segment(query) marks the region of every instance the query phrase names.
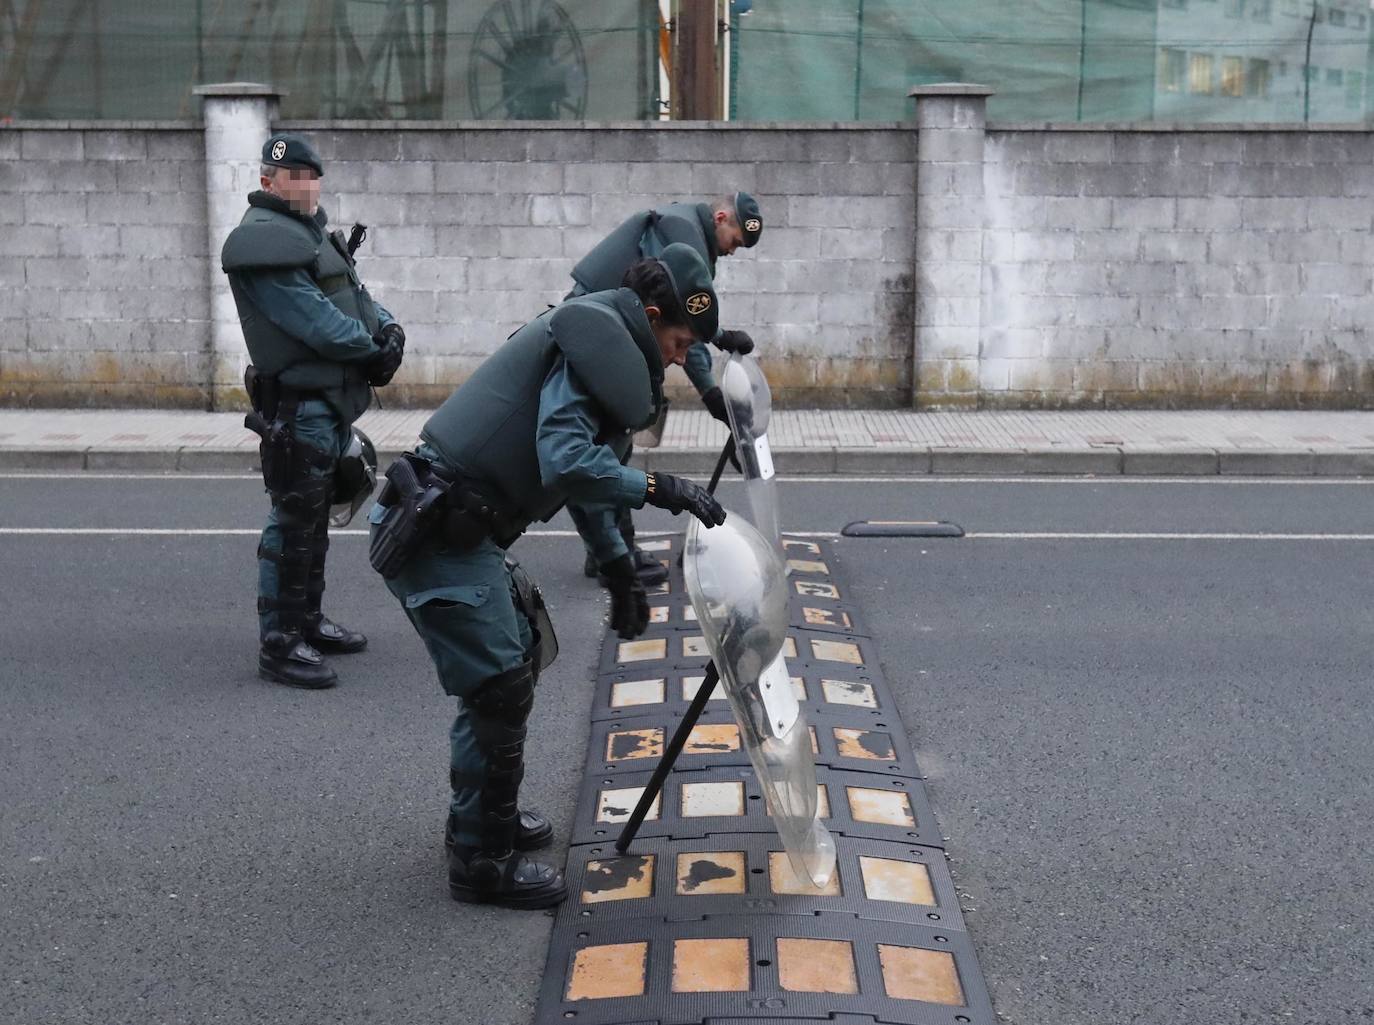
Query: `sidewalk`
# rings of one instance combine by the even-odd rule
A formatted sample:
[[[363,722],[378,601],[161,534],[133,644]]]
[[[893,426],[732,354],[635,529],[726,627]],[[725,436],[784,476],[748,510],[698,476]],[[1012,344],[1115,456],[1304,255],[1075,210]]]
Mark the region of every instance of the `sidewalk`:
[[[922,413],[907,411],[775,410],[768,435],[780,474],[994,474],[1201,475],[1234,474],[1349,476],[1374,475],[1374,412],[1135,411]],[[239,472],[255,470],[257,438],[242,426],[242,414],[128,410],[0,410],[0,470],[43,470]],[[637,452],[636,463],[671,472],[710,473],[725,438],[725,429],[700,410],[671,412],[661,447]],[[429,410],[372,410],[359,423],[378,447],[382,462],[412,446]]]

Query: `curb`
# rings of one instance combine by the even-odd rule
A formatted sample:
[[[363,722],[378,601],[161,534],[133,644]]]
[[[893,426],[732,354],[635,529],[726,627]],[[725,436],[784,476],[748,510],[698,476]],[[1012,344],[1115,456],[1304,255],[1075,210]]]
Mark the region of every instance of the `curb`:
[[[855,448],[820,446],[810,448],[778,449],[773,452],[775,468],[781,475],[845,475],[1170,476],[1374,477],[1374,449],[1310,449],[1233,450],[1107,446],[1088,448]],[[213,449],[198,447],[145,449],[94,446],[78,448],[0,447],[0,471],[213,472],[254,473],[259,469],[256,448]],[[720,453],[716,448],[637,449],[631,464],[646,470],[705,476],[712,472]],[[379,466],[384,467],[400,455],[400,451],[379,451]]]

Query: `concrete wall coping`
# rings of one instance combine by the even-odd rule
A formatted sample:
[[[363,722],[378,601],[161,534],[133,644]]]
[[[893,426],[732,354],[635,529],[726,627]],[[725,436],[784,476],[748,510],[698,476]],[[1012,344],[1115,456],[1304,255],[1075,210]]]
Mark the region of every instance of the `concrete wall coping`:
[[[193,95],[212,97],[285,97],[289,92],[267,84],[247,82],[205,84],[193,87],[192,91]]]
[[[441,131],[585,131],[590,130],[653,131],[915,131],[915,123],[898,121],[846,122],[807,121],[783,122],[703,121],[528,121],[467,120],[280,120],[273,123],[281,130],[313,131],[334,130]]]
[[[1366,123],[1337,123],[1315,124],[1295,122],[1256,123],[1187,123],[1138,121],[1134,122],[1069,123],[1049,122],[988,122],[987,132],[1112,132],[1169,133],[1269,133],[1279,132],[1302,133],[1356,133],[1367,134],[1374,131],[1374,125]]]
[[[113,132],[118,131],[204,131],[204,122],[198,119],[174,120],[82,120],[45,119],[41,120],[15,120],[0,126],[0,134],[9,131],[52,131],[56,130]]]
[[[994,95],[996,90],[986,85],[971,83],[948,82],[930,84],[912,87],[908,93],[908,97],[923,98],[947,96],[984,97]]]

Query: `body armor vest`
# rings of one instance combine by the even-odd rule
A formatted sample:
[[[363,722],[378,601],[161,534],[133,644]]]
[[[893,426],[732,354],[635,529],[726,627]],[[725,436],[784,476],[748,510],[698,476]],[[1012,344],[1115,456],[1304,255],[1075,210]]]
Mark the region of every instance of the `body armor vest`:
[[[597,442],[608,445],[620,457],[628,450],[632,433],[653,419],[661,401],[663,373],[661,355],[639,298],[625,288],[571,299],[521,328],[439,407],[422,429],[421,438],[440,455],[442,462],[459,476],[488,491],[504,506],[503,513],[519,527],[552,517],[567,499],[559,483],[542,481],[537,448],[538,415],[542,387],[558,356],[563,356],[592,395],[602,414]]]

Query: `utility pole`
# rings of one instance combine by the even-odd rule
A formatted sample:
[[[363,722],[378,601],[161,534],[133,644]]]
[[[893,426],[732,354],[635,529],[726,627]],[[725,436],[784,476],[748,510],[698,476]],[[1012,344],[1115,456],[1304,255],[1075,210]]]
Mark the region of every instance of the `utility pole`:
[[[674,26],[676,39],[673,82],[674,118],[680,120],[721,120],[720,71],[718,64],[718,0],[680,0]]]

